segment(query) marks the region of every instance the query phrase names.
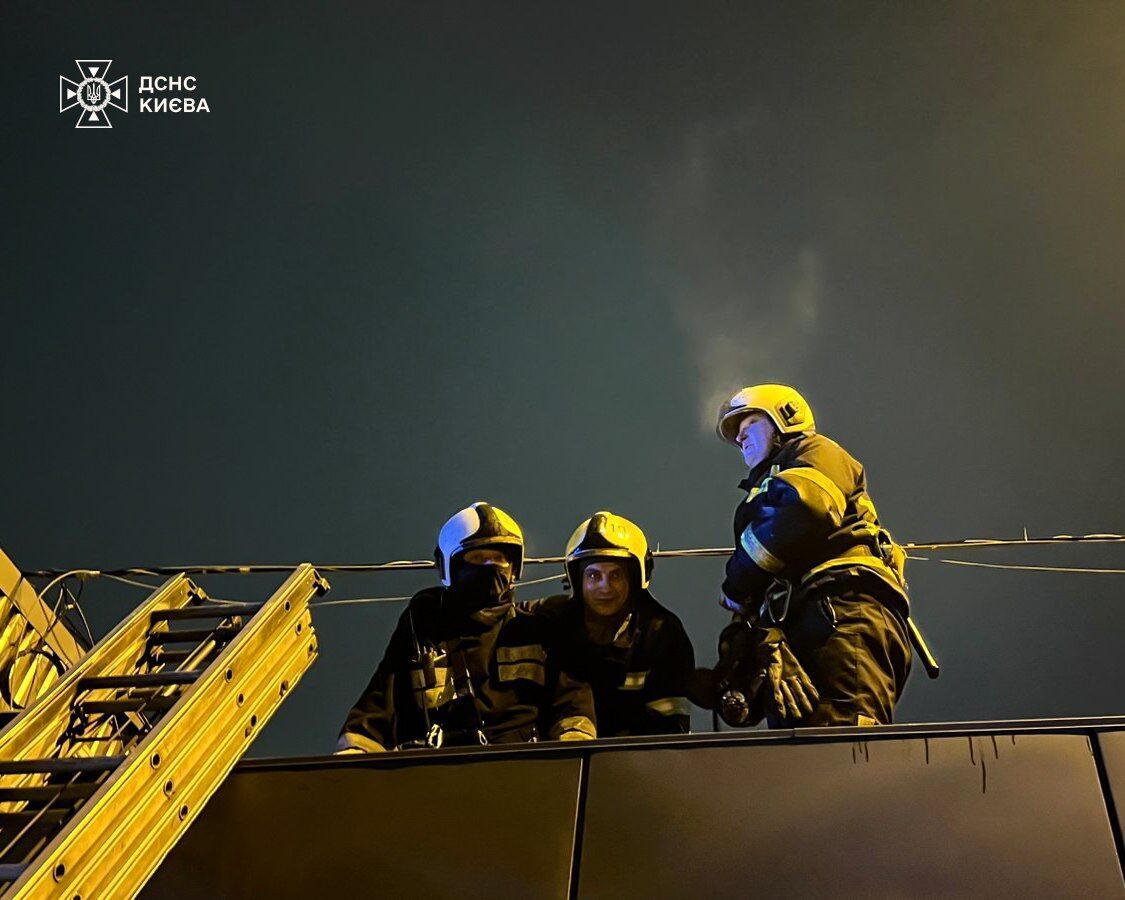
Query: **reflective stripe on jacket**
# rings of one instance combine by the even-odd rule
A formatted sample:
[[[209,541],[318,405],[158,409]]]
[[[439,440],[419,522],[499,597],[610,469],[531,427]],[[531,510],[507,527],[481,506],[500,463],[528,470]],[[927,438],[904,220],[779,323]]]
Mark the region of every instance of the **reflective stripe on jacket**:
[[[528,609],[549,621],[557,632],[562,665],[574,678],[590,684],[594,695],[599,736],[687,733],[690,729],[690,704],[686,697],[688,678],[695,666],[693,647],[679,618],[656,601],[649,592],[641,590],[635,593],[629,620],[610,645],[592,643],[586,636],[582,600],[571,595],[557,595],[528,604]]]
[[[416,594],[400,617],[380,663],[363,694],[348,714],[341,733],[352,746],[362,747],[369,741],[389,749],[426,737],[429,725],[440,724],[448,744],[476,742],[478,728],[490,743],[520,742],[534,739],[595,738],[593,697],[588,686],[572,679],[561,670],[551,649],[552,638],[545,622],[510,603],[450,619],[442,616],[442,588],[430,588]]]
[[[786,439],[774,455],[753,470],[740,485],[748,494],[734,515],[735,551],[728,561],[723,593],[740,604],[757,604],[773,579],[782,579],[800,587],[840,569],[857,569],[875,578],[889,604],[905,617],[908,610],[906,586],[901,570],[901,549],[896,553],[878,519],[875,505],[867,491],[864,467],[836,443],[820,434],[812,434]]]

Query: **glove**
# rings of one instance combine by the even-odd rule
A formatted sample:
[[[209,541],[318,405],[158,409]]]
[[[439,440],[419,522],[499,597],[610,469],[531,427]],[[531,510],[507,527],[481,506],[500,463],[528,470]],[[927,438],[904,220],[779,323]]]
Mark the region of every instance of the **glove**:
[[[693,698],[693,702],[706,708],[713,708],[727,724],[733,727],[749,727],[762,720],[764,713],[756,699],[766,676],[768,647],[762,642],[765,631],[753,627],[746,620],[737,617],[719,634],[718,661],[713,671],[696,670],[690,685],[694,693],[709,693],[712,699],[704,704]]]
[[[366,736],[350,732],[346,732],[340,736],[333,755],[344,755],[356,753],[370,753],[385,752],[386,748],[376,741]]]
[[[819,697],[818,692],[784,639],[779,630],[771,629],[762,648],[768,648],[766,655],[765,682],[762,687],[762,697],[767,713],[772,713],[780,719],[795,721],[812,714]]]
[[[725,609],[737,615],[746,616],[746,610],[743,604],[730,598],[724,593],[720,591],[720,596],[719,605]]]

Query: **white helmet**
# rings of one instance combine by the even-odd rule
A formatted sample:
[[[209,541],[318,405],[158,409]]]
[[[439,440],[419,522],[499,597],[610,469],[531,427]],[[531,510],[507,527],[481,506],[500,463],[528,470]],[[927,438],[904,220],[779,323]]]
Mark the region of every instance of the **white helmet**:
[[[469,549],[491,547],[504,550],[512,556],[514,579],[518,579],[522,571],[524,543],[521,529],[512,517],[502,510],[486,502],[478,501],[456,513],[441,528],[435,550],[435,558],[442,583],[446,587],[451,586],[451,564],[454,559]]]
[[[815,432],[815,422],[811,408],[799,392],[789,386],[777,384],[763,384],[744,388],[721,405],[716,430],[720,440],[737,446],[738,423],[748,412],[759,411],[765,413],[772,421],[781,435]]]
[[[581,561],[604,558],[621,558],[630,559],[636,562],[640,588],[646,589],[650,582],[654,561],[644,533],[636,524],[625,518],[607,511],[600,511],[582,523],[572,534],[566,545],[565,568],[572,588],[577,592],[580,588],[580,575]]]

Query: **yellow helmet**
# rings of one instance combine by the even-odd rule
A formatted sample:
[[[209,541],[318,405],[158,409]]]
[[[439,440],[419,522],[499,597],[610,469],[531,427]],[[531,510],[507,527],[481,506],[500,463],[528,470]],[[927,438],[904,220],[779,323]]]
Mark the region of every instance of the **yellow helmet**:
[[[578,591],[581,561],[605,558],[621,558],[633,560],[637,564],[638,583],[641,589],[647,588],[650,582],[654,561],[643,531],[632,521],[607,511],[599,511],[579,525],[566,544],[565,569],[572,588]]]
[[[815,432],[815,422],[811,408],[799,392],[792,387],[778,384],[762,384],[744,388],[721,405],[716,430],[720,439],[728,443],[735,444],[739,421],[749,412],[760,411],[768,415],[781,435]]]

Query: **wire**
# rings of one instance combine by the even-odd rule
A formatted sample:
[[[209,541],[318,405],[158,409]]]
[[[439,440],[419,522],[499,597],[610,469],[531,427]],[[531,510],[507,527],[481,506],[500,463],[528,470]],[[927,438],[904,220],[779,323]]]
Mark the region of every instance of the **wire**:
[[[521,580],[516,583],[516,587],[522,587],[550,582],[563,579],[567,576],[563,573],[554,575],[532,580]]]
[[[349,598],[310,602],[308,606],[318,608],[332,606],[388,603],[409,601],[412,596],[399,596],[395,597],[355,598]]]
[[[116,574],[103,572],[101,576],[115,581],[147,590],[151,592],[157,589],[159,585],[142,582],[130,579]]]
[[[96,642],[93,636],[89,623],[79,602],[79,597],[81,594],[84,586],[84,582],[80,580],[77,594],[66,589],[70,597],[66,608],[75,610],[80,618],[89,641],[88,645],[86,649],[90,649]],[[78,629],[68,619],[68,626],[76,633]]]
[[[62,577],[77,575],[89,577],[131,576],[167,577],[179,574],[213,575],[290,573],[297,565],[291,564],[238,564],[136,567],[108,570],[75,569],[64,572],[49,569],[24,573],[32,577]],[[1095,533],[1083,535],[1071,535],[1063,534],[1041,538],[995,539],[964,539],[948,541],[909,542],[901,545],[905,551],[918,550],[953,549],[973,550],[989,547],[1020,547],[1071,543],[1125,543],[1125,535],[1112,533]],[[379,563],[315,564],[316,569],[324,573],[338,573],[357,574],[393,570],[419,570],[434,569],[435,563],[431,560],[396,560]],[[690,548],[655,551],[653,555],[660,558],[696,558],[728,556],[734,551],[734,547],[715,547],[711,548]],[[550,556],[524,559],[527,565],[562,564],[565,558],[561,556]]]
[[[320,607],[344,605],[376,604],[409,601],[411,596],[398,596],[396,597],[345,598],[321,601],[314,601],[309,603],[310,607]],[[516,586],[520,587],[560,580],[565,577],[562,573],[544,578],[518,582]]]
[[[134,580],[126,576],[163,577],[180,574],[204,575],[289,573],[296,566],[289,564],[269,565],[239,564],[168,567],[135,567],[113,570],[78,569],[66,570],[43,570],[25,573],[25,577],[49,577],[53,578],[39,594],[43,597],[57,584],[69,577],[88,578],[103,577],[150,591],[158,586]],[[914,542],[901,544],[904,550],[962,549],[973,550],[988,547],[1020,547],[1072,543],[1125,543],[1125,535],[1113,533],[1094,533],[1083,535],[1063,534],[1042,538],[994,539],[964,539],[952,541]],[[934,561],[946,564],[1008,570],[1090,574],[1125,574],[1125,569],[1046,566],[973,562],[964,560],[939,559],[909,554],[908,560]],[[425,570],[435,568],[435,562],[428,560],[396,560],[381,563],[315,564],[318,570],[325,573],[361,574],[397,570]],[[702,558],[728,556],[735,551],[730,547],[657,550],[652,556],[663,558]],[[311,602],[310,606],[321,607],[406,602],[410,596],[345,598]],[[565,556],[525,558],[525,565],[563,564]],[[517,586],[535,585],[563,579],[565,575],[561,573],[537,579],[520,581]],[[57,623],[62,591],[52,611],[52,621],[44,633],[45,638]],[[214,603],[233,603],[238,601],[209,598]],[[75,604],[85,624],[85,616]]]
[[[65,572],[53,578],[39,594],[43,599],[57,585],[64,582],[66,578],[74,576],[87,576],[99,574],[91,570],[77,569]],[[36,648],[46,640],[60,620],[59,613],[64,597],[63,592],[60,588],[58,598],[51,610],[51,615],[48,625],[41,633],[39,642],[36,644]]]
[[[1038,566],[1014,564],[986,563],[962,560],[940,559],[937,562],[953,565],[1021,571],[1070,573],[1099,574],[1125,574],[1125,569],[1119,568],[1095,568],[1052,566]],[[910,557],[914,559],[927,559],[923,557]]]

